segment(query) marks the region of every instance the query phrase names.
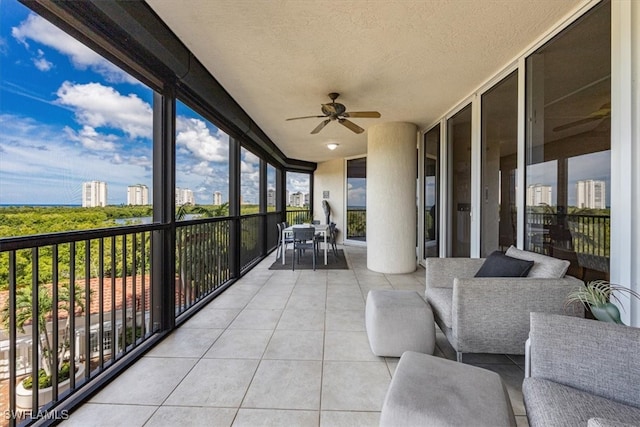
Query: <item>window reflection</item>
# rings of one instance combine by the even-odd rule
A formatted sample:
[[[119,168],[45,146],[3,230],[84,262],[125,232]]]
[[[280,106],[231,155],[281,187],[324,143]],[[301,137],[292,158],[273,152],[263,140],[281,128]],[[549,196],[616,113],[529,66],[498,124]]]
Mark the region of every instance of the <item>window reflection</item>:
[[[610,68],[610,3],[604,2],[526,59],[527,75],[527,109],[526,228],[525,243],[527,249],[572,261],[569,274],[588,280],[596,278],[608,278],[609,266],[610,182]]]

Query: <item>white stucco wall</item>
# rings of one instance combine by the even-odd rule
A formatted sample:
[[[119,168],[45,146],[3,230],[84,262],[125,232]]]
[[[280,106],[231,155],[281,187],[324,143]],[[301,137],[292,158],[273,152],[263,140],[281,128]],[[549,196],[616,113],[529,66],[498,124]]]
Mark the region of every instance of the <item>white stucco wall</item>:
[[[416,141],[417,128],[414,124],[401,122],[381,123],[368,129],[367,174],[367,268],[377,272],[396,274],[413,272],[416,268],[416,165],[417,160]]]
[[[314,219],[319,219],[324,222],[325,215],[322,208],[323,192],[329,190],[329,197],[327,200],[331,208],[331,221],[336,223],[339,230],[338,237],[338,243],[343,242],[344,232],[343,234],[345,209],[344,204],[345,172],[344,159],[342,158],[319,163],[314,174],[314,208],[313,215]]]

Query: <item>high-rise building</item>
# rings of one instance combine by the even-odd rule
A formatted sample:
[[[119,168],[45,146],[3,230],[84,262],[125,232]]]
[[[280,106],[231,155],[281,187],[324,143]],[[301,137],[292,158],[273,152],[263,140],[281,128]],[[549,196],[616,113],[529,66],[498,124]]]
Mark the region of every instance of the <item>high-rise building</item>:
[[[576,183],[576,204],[579,208],[602,209],[606,209],[606,185],[605,181],[597,180],[581,180]]]
[[[127,205],[149,205],[149,190],[147,186],[142,184],[135,184],[137,185],[128,186],[127,191]]]
[[[218,206],[222,205],[223,204],[222,199],[222,193],[219,191],[215,191],[213,197],[213,205]]]
[[[107,202],[107,183],[100,181],[88,181],[82,183],[82,207],[102,207],[106,206]]]
[[[303,202],[304,200],[304,206],[309,206],[310,204],[310,194],[308,193],[304,193]]]
[[[271,206],[275,207],[276,205],[276,193],[275,189],[271,188],[270,187],[267,191],[267,206],[271,207]]]
[[[305,206],[305,196],[303,193],[299,192],[294,192],[296,193],[291,193],[289,203],[290,206],[303,207]]]
[[[533,184],[528,186],[527,191],[527,206],[552,205],[552,187],[548,185],[538,184]]]
[[[176,206],[186,205],[188,204],[195,205],[195,200],[194,196],[193,191],[187,188],[176,188],[175,198],[175,202]]]

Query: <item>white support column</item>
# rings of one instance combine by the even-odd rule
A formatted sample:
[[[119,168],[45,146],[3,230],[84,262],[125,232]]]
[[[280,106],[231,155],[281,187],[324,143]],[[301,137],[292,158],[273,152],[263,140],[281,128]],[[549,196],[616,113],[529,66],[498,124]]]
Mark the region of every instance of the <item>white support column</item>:
[[[414,272],[416,267],[416,146],[417,128],[415,124],[400,122],[377,124],[368,130],[367,169],[367,268],[373,271],[394,274]]]
[[[612,82],[611,151],[611,233],[610,270],[611,282],[628,287],[640,293],[640,274],[638,262],[640,258],[640,222],[638,214],[640,210],[640,148],[638,144],[640,136],[640,89],[637,84],[640,79],[640,8],[639,2],[615,0],[611,2],[612,10]],[[640,301],[623,294],[619,296],[624,308],[621,312],[623,322],[637,327],[640,326]]]

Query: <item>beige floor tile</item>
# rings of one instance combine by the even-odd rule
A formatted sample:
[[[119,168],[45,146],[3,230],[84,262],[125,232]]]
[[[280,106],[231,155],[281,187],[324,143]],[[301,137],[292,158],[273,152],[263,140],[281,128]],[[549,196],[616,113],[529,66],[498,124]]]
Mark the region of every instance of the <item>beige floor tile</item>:
[[[238,315],[235,319],[229,326],[230,329],[275,329],[283,310],[260,310],[246,309],[241,312]]]
[[[313,331],[324,330],[325,324],[325,310],[305,310],[285,309],[276,328],[278,330],[297,330],[301,331],[306,330]]]
[[[239,407],[260,361],[252,360],[201,359],[167,399],[165,404],[172,406],[197,406],[220,407]]]
[[[263,408],[286,409],[319,410],[322,366],[322,361],[297,361],[263,360],[258,369],[242,404],[242,408]]]
[[[198,358],[202,357],[218,338],[225,329],[190,329],[181,327],[168,336],[160,343],[153,348],[147,355],[153,357],[175,357]]]
[[[326,297],[318,296],[308,296],[302,295],[300,296],[291,296],[286,307],[287,309],[304,310],[325,310]]]
[[[280,310],[284,308],[290,296],[287,295],[267,295],[257,294],[249,303],[246,307],[246,309],[259,309],[266,310],[264,309],[273,310],[271,309]]]
[[[189,426],[211,426],[222,427],[231,426],[236,415],[237,409],[223,408],[197,407],[171,406],[161,406],[153,415],[145,427],[173,427],[182,425]]]
[[[326,314],[326,331],[365,331],[365,319],[364,310],[337,310],[327,309]]]
[[[358,412],[336,411],[322,411],[321,414],[320,427],[370,427],[379,425],[380,412]]]
[[[327,299],[326,306],[328,310],[364,310],[365,305],[363,297],[361,296],[328,296]]]
[[[323,356],[323,347],[324,331],[296,331],[276,330],[273,335],[264,354],[263,359],[298,360],[322,360]]]
[[[272,334],[271,330],[232,329],[231,329],[227,329],[220,337],[204,356],[205,358],[238,359],[260,359],[264,353],[266,347]]]
[[[235,422],[233,423],[233,427],[282,427],[286,426],[305,427],[318,427],[319,412],[315,411],[291,410],[263,409],[249,409],[241,408],[238,412]]]
[[[229,325],[241,311],[240,309],[217,309],[207,306],[181,326],[181,329],[204,329],[208,328],[219,329],[219,328],[223,329],[229,326]]]
[[[338,331],[326,331],[325,336],[325,348],[324,359],[336,361],[382,361],[383,359],[374,355],[371,350],[366,332]]]
[[[365,411],[380,411],[391,379],[387,366],[384,362],[342,362],[324,361],[322,395],[322,410]]]
[[[121,426],[134,427],[143,426],[152,415],[158,406],[138,405],[129,405],[86,403],[81,407],[72,413],[69,418],[61,423],[62,426],[69,427],[85,427],[89,426],[96,427],[106,427]]]
[[[196,364],[197,358],[173,358],[143,357],[127,370],[125,374],[118,377],[104,388],[89,401],[96,403],[129,404],[133,402],[140,405],[160,405]]]

